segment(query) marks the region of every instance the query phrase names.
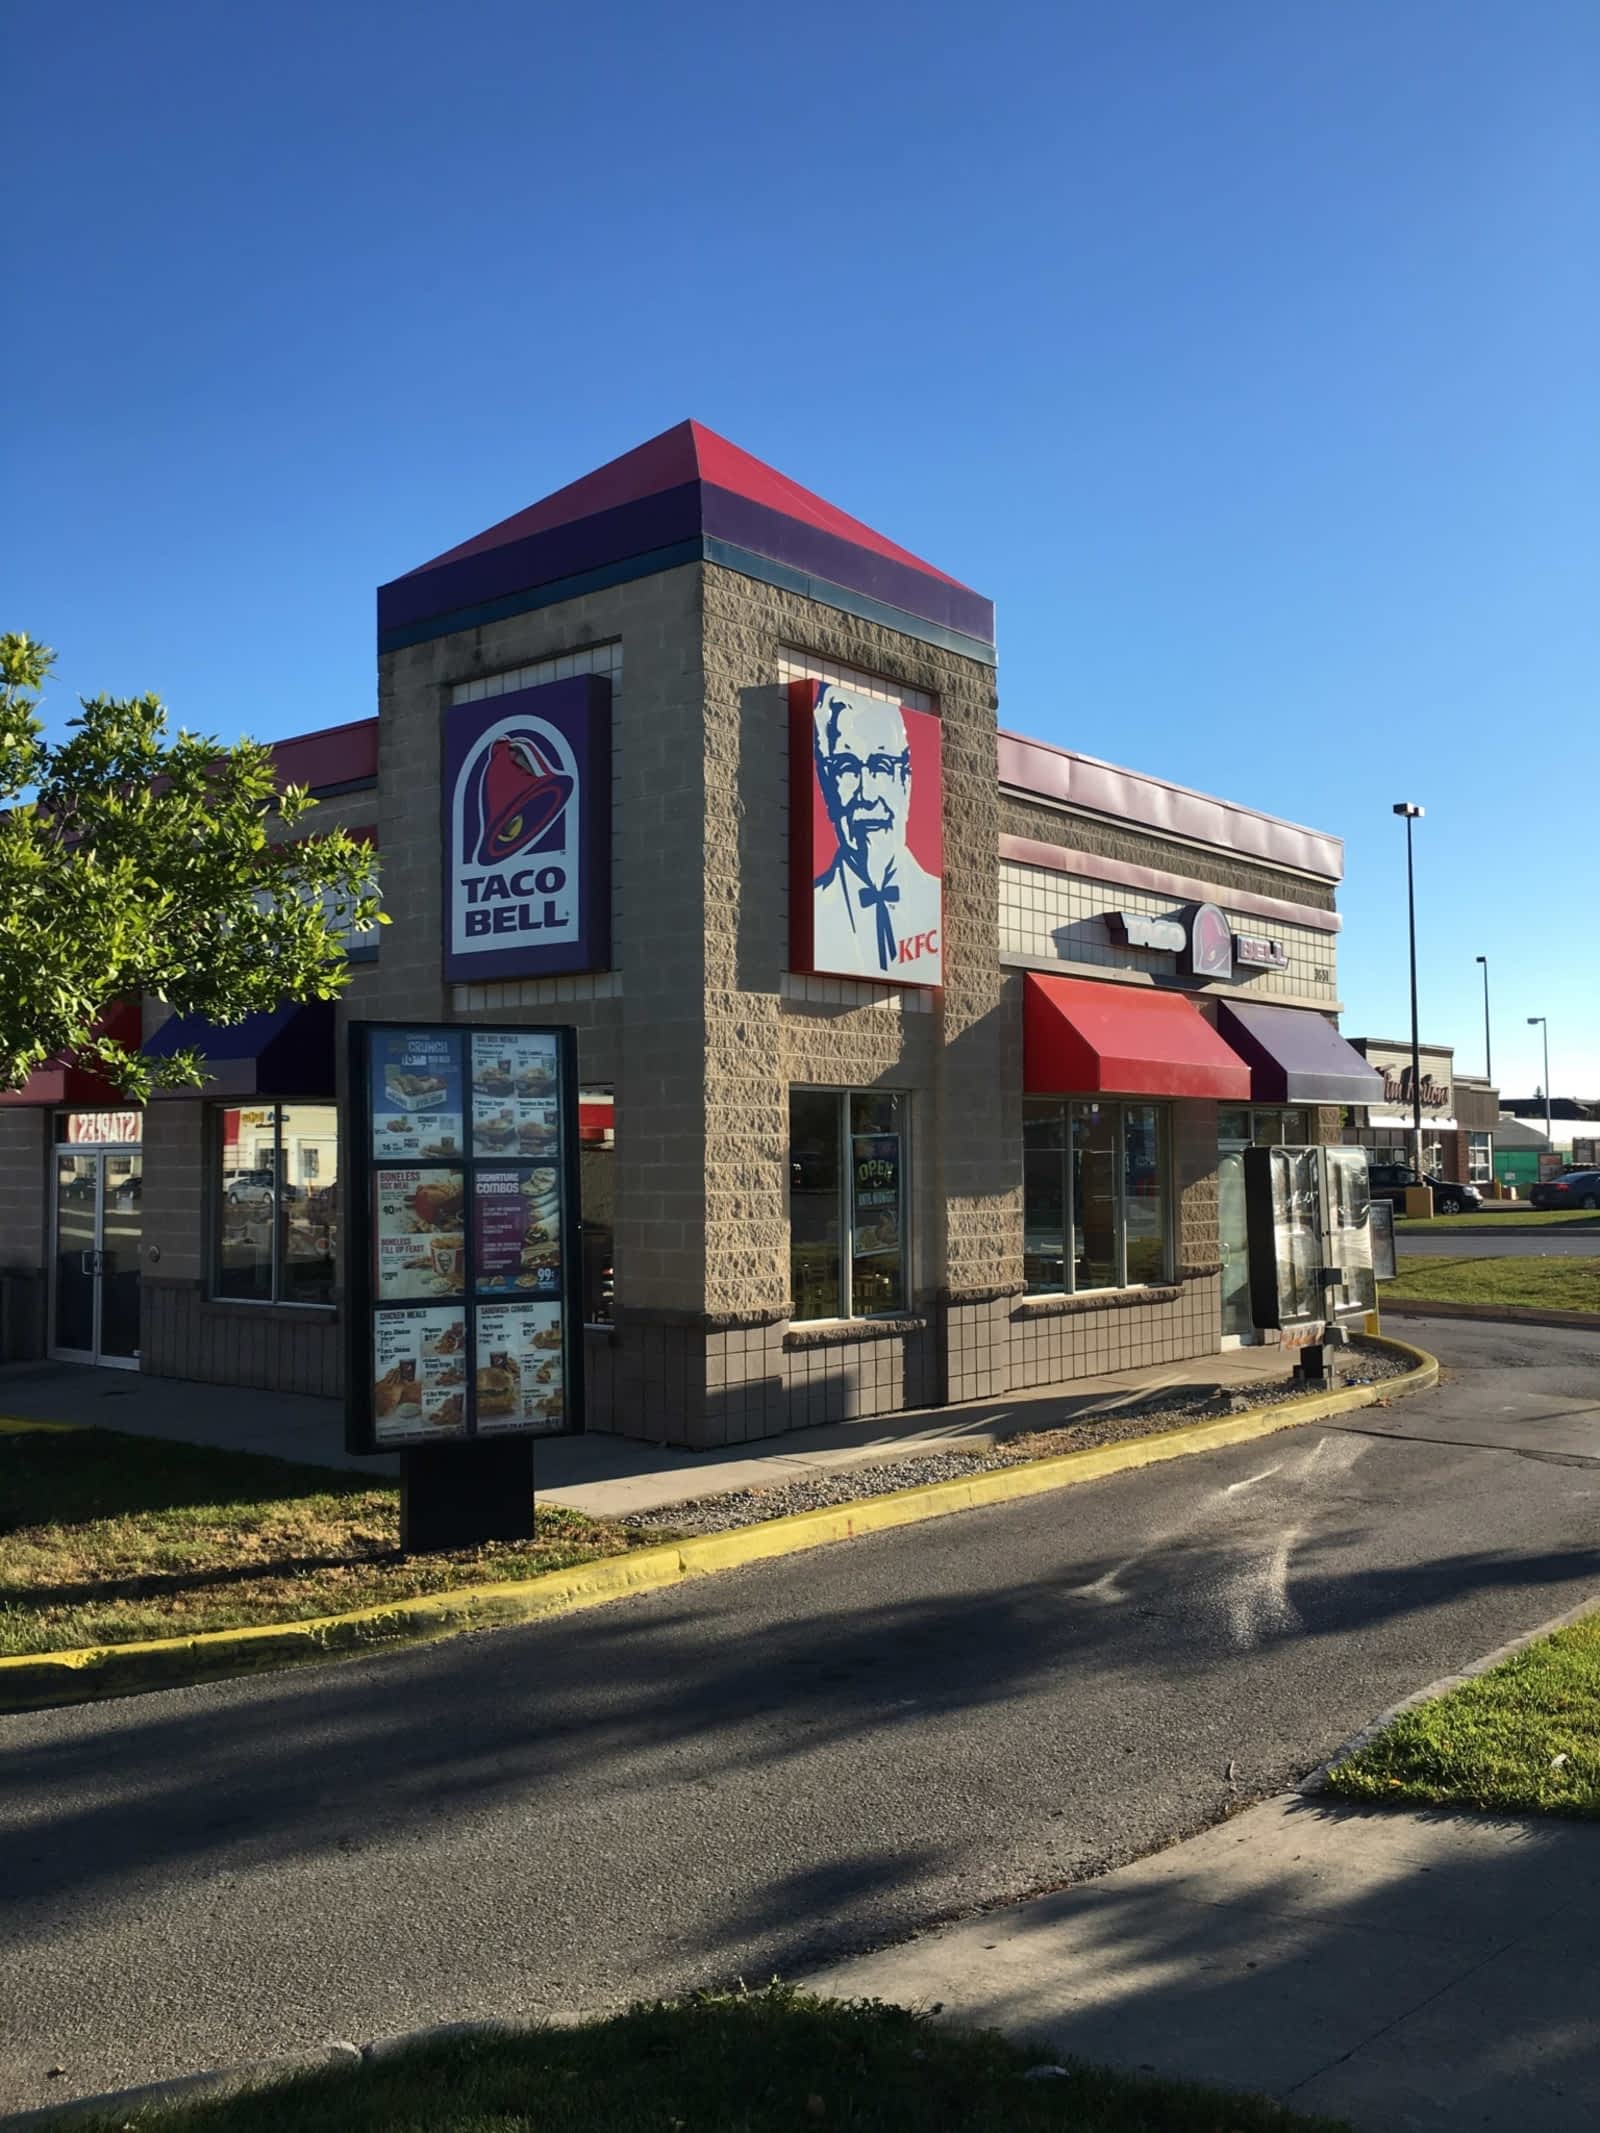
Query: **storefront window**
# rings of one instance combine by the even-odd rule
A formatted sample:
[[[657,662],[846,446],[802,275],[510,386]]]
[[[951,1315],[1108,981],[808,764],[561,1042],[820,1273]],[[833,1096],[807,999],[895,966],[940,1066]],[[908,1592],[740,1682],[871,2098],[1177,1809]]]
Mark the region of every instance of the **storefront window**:
[[[905,1309],[907,1298],[905,1231],[906,1098],[892,1093],[796,1089],[790,1095],[790,1190],[791,1280],[796,1320],[879,1315]]]
[[[337,1110],[330,1104],[263,1104],[225,1107],[216,1112],[218,1196],[212,1292],[222,1299],[326,1306],[333,1304],[339,1223]]]
[[[1163,1282],[1170,1277],[1170,1153],[1167,1109],[1154,1104],[1091,1100],[1028,1099],[1024,1106],[1024,1277],[1032,1293],[1074,1293]]]
[[[1089,1290],[1122,1286],[1118,1240],[1118,1174],[1119,1106],[1090,1101],[1071,1105],[1071,1187],[1074,1222],[1072,1288]]]
[[[1487,1132],[1473,1132],[1468,1134],[1468,1183],[1485,1184],[1492,1182],[1492,1135]]]
[[[1165,1179],[1167,1170],[1163,1130],[1164,1114],[1156,1105],[1148,1104],[1124,1106],[1123,1120],[1125,1277],[1129,1284],[1156,1284],[1165,1278],[1167,1269]]]

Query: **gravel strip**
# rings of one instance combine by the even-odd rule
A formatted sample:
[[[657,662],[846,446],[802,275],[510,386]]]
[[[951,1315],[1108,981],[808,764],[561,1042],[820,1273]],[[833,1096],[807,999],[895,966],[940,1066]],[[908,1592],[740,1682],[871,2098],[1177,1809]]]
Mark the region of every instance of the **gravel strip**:
[[[949,1448],[876,1461],[761,1488],[747,1488],[666,1506],[629,1523],[641,1531],[683,1536],[720,1532],[950,1479],[961,1479],[1069,1451],[1135,1439],[1303,1396],[1303,1389],[1286,1379],[1282,1384],[1253,1385],[1245,1393],[1198,1390],[1177,1398],[1167,1394],[1087,1416],[1062,1428],[1021,1433],[994,1450],[971,1451]],[[1331,1390],[1369,1384],[1406,1374],[1409,1363],[1356,1341],[1339,1362]]]

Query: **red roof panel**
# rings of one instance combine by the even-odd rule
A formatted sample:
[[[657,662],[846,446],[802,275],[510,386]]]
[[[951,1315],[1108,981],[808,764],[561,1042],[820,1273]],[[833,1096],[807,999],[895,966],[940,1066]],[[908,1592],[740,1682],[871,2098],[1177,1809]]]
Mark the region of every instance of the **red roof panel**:
[[[685,421],[427,562],[407,576],[467,558],[694,481],[725,490],[951,585],[960,583],[697,422]]]

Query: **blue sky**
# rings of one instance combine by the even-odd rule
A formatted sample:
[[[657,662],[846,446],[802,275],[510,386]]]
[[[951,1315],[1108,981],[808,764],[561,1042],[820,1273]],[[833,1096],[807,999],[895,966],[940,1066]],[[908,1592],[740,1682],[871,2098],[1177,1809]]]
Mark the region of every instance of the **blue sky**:
[[[59,646],[58,712],[76,691],[158,689],[188,724],[272,736],[368,715],[374,707],[373,586],[673,422],[692,414],[998,600],[1004,723],[1339,832],[1348,840],[1342,979],[1348,1031],[1400,1035],[1408,1025],[1400,797],[1426,805],[1418,840],[1423,1033],[1482,1070],[1478,953],[1492,957],[1497,1079],[1525,1093],[1541,1074],[1528,1014],[1549,1014],[1556,1091],[1600,1094],[1600,997],[1589,940],[1600,776],[1600,13],[1589,0],[1290,0],[1042,4],[532,9],[521,0],[229,8],[11,0],[0,39],[11,95],[4,618]]]

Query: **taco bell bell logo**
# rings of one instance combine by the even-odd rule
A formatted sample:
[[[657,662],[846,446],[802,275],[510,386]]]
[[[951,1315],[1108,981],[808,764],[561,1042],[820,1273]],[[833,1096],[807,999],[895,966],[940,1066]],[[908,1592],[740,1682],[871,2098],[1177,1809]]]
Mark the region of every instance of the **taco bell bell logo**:
[[[597,677],[587,676],[452,709],[447,730],[447,853],[446,976],[456,978],[600,967],[604,943],[596,937],[595,912],[609,902],[608,881],[591,891],[591,878],[603,864],[604,830],[594,824],[595,786],[609,809],[608,779],[596,773],[594,756],[603,758],[609,685]],[[597,694],[605,696],[598,736],[591,724]]]

